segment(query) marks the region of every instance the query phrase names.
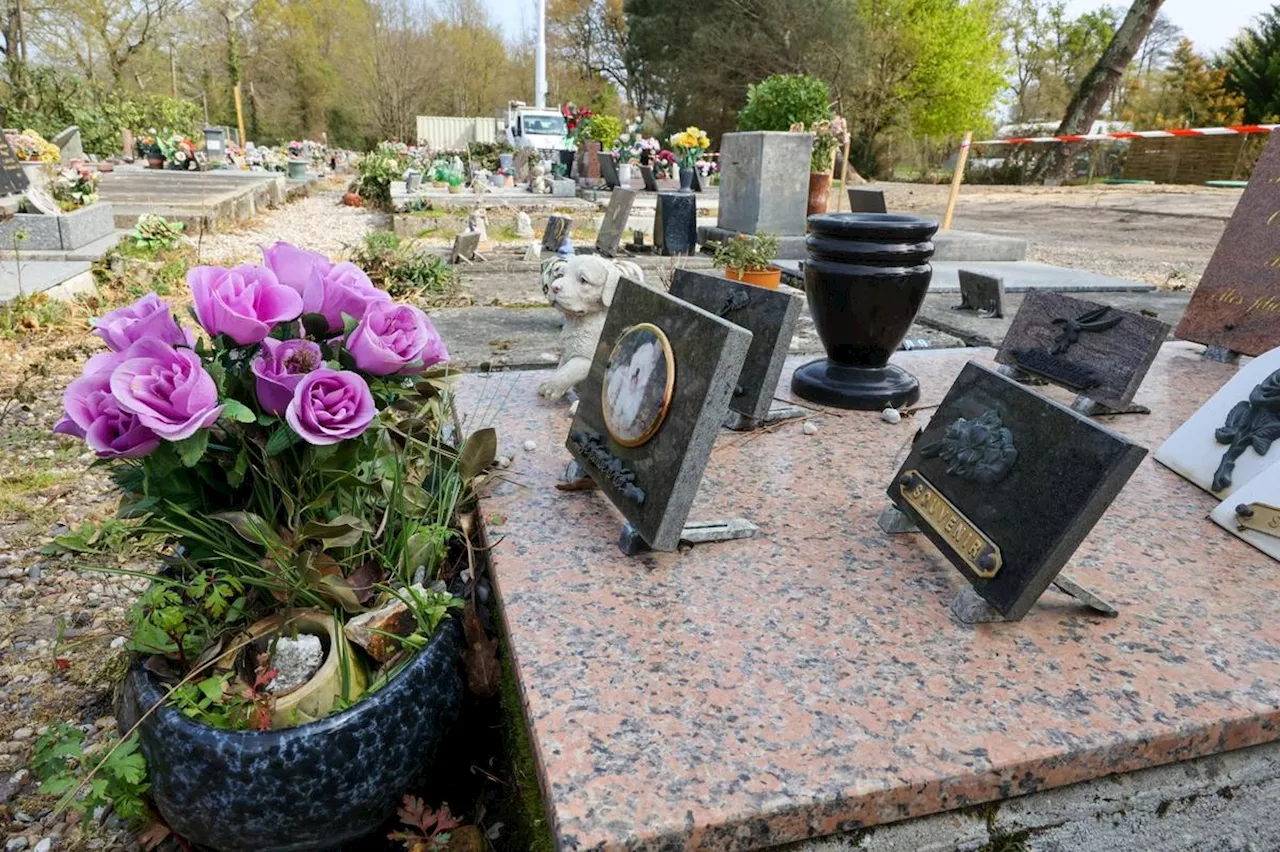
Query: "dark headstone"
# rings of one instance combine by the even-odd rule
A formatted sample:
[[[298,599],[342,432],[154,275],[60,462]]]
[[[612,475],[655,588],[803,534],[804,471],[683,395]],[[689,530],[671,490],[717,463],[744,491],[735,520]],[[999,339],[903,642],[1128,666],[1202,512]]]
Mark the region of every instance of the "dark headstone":
[[[1049,291],[1034,291],[1027,294],[1007,333],[996,357],[997,362],[1014,366],[1081,394],[1109,408],[1121,409],[1130,403],[1169,332],[1170,325],[1153,318]]]
[[[475,231],[467,231],[456,236],[451,253],[450,263],[456,264],[460,262],[473,260],[480,241],[480,233]]]
[[[633,189],[618,187],[611,192],[609,202],[597,235],[596,249],[599,254],[610,257],[615,256],[618,252],[622,237],[626,229],[631,210],[637,192]]]
[[[576,177],[580,179],[601,179],[600,167],[601,143],[596,141],[586,141],[579,149],[576,165]]]
[[[1280,295],[1276,288],[1276,277],[1280,269],[1280,134],[1273,133],[1269,143],[1261,156],[1175,333],[1177,337],[1250,355],[1256,356],[1280,344]]]
[[[691,188],[693,192],[702,192],[704,188],[702,175],[696,167],[692,169],[693,175]]]
[[[621,183],[613,156],[607,153],[601,153],[598,158],[600,166],[600,173],[607,187],[611,189],[619,187]]]
[[[978,311],[994,318],[1004,317],[1003,310],[1004,287],[1002,278],[961,269],[959,273],[961,299],[958,309]]]
[[[887,491],[892,501],[910,517],[987,602],[1008,620],[1021,619],[1054,579],[1130,477],[1146,453],[1146,449],[1072,411],[972,361],[963,370],[919,437]]]
[[[573,222],[572,217],[561,215],[552,215],[548,218],[541,245],[544,250],[553,252],[558,251],[565,239],[571,233]]]
[[[716,275],[685,269],[676,269],[669,292],[673,296],[708,311],[752,332],[753,337],[729,409],[756,420],[764,419],[771,407],[803,302],[799,296],[783,290],[772,290],[738,282]]]
[[[650,192],[659,192],[659,187],[654,174],[653,168],[647,165],[643,165],[639,167],[643,183],[643,190]]]
[[[566,446],[604,493],[652,549],[670,551],[676,548],[750,344],[750,332],[663,292],[623,279],[618,284],[587,379],[578,386],[580,402],[571,425]],[[640,394],[607,394],[610,365],[616,345],[625,362],[613,365],[620,372],[635,363],[646,377]],[[670,346],[669,360],[657,336],[643,324],[655,326]],[[650,341],[640,349],[628,344],[638,332]],[[633,429],[647,432],[637,443]],[[606,403],[612,413],[606,418]]]
[[[0,196],[24,192],[29,187],[29,182],[20,164],[7,139],[0,133]]]
[[[655,213],[654,240],[657,251],[663,255],[691,255],[697,252],[696,200],[691,192],[662,192],[658,195]]]
[[[849,187],[848,194],[850,205],[850,211],[854,213],[886,213],[887,209],[883,191],[881,190],[862,187]]]

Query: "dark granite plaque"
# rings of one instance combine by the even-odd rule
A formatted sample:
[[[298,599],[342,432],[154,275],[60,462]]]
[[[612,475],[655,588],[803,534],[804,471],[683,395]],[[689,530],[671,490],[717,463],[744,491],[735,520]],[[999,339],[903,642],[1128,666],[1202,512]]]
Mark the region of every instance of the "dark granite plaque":
[[[22,168],[7,139],[0,133],[0,196],[25,192],[29,185],[28,180]]]
[[[565,446],[652,549],[670,551],[677,547],[707,461],[725,415],[752,338],[749,331],[660,291],[623,279],[618,284],[587,378],[577,386],[580,400]],[[642,384],[634,406],[628,406],[627,395],[632,392],[625,385],[621,395],[612,392],[617,375],[627,376],[632,362],[610,364],[616,346],[636,325],[652,324],[670,344],[670,360],[654,368],[652,359],[641,361],[641,356],[660,355],[660,349],[650,346],[634,356]],[[665,393],[666,405],[656,431],[637,445],[627,446],[612,437],[605,416],[605,404],[611,405],[610,423],[616,431],[664,396],[661,380],[674,379]],[[656,394],[643,390],[653,384]]]
[[[655,211],[654,232],[654,241],[658,253],[669,256],[695,254],[697,250],[696,200],[691,192],[663,192],[658,195]]]
[[[752,332],[752,340],[730,404],[732,410],[756,420],[762,419],[769,413],[803,302],[798,295],[782,290],[771,290],[728,279],[718,275],[686,269],[676,269],[670,289],[671,295],[704,309]]]
[[[627,228],[627,224],[636,194],[635,189],[619,187],[611,191],[608,205],[597,235],[596,249],[599,254],[611,257],[617,255],[622,237]]]
[[[561,215],[552,215],[548,217],[541,245],[544,250],[551,252],[557,252],[567,236],[571,233],[573,222],[572,217]]]
[[[1280,345],[1280,133],[1273,133],[1267,147],[1255,165],[1251,178],[1216,248],[1175,334],[1180,338],[1255,356]]]
[[[886,213],[887,209],[884,194],[882,190],[859,187],[850,187],[848,191],[851,212],[858,213]]]
[[[606,153],[602,153],[599,157],[601,175],[607,187],[611,189],[619,187],[621,184],[617,169],[616,162],[611,154]]]
[[[658,192],[659,188],[652,166],[639,166],[643,184],[643,190],[650,192]]]
[[[958,273],[961,297],[960,309],[977,311],[989,317],[1000,318],[1004,317],[1003,310],[1004,289],[1003,278],[961,269]]]
[[[1033,291],[1027,294],[996,356],[998,362],[1018,367],[1085,396],[1109,408],[1122,409],[1130,403],[1169,332],[1169,325],[1153,318],[1053,292]]]
[[[971,361],[963,370],[911,449],[909,456],[887,490],[895,505],[908,514],[984,599],[1009,620],[1022,618],[1053,580],[1119,492],[1146,453],[1146,449],[991,370]]]

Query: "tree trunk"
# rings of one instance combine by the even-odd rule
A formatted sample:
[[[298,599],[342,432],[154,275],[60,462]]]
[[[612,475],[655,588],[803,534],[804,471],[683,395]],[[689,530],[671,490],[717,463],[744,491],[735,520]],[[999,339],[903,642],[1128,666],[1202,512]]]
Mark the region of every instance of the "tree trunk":
[[[1074,135],[1087,133],[1149,32],[1164,0],[1134,0],[1125,19],[1096,63],[1083,80],[1068,106],[1063,119],[1057,130],[1057,135]],[[1046,155],[1039,170],[1043,177],[1062,180],[1069,176],[1072,165],[1081,143],[1061,145]]]

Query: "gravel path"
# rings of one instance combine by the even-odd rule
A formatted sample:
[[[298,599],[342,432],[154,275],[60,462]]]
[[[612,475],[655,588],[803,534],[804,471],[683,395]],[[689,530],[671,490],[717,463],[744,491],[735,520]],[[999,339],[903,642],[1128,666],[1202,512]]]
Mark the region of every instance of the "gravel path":
[[[219,265],[260,260],[259,246],[282,240],[306,249],[320,252],[335,259],[348,257],[351,247],[359,244],[366,233],[390,226],[389,217],[384,213],[341,205],[343,190],[339,188],[323,190],[307,198],[284,206],[252,221],[240,229],[204,236],[200,248],[202,262]]]

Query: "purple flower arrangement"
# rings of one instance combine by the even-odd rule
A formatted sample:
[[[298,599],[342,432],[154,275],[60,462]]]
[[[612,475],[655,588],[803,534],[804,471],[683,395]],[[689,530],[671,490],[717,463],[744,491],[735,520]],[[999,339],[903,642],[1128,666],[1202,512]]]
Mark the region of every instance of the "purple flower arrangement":
[[[95,321],[94,333],[112,349],[89,360],[81,377],[70,384],[64,396],[65,414],[54,431],[83,438],[100,458],[140,459],[167,443],[184,442],[213,428],[232,431],[244,425],[292,429],[300,440],[318,447],[361,436],[389,400],[379,405],[370,383],[377,385],[381,396],[395,395],[395,381],[418,374],[448,359],[447,348],[425,313],[412,305],[396,304],[353,263],[332,264],[323,256],[282,242],[264,249],[264,264],[192,268],[186,276],[194,301],[193,313],[209,342],[200,342],[176,321],[168,304],[152,293]]]

